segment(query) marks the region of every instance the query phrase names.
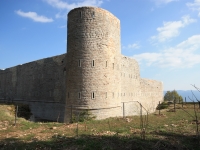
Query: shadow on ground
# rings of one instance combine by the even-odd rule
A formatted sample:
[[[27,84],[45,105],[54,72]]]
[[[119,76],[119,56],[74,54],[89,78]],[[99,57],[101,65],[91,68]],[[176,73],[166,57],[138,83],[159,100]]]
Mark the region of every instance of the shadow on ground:
[[[37,139],[33,139],[29,142],[25,142],[21,140],[14,138],[10,138],[0,141],[0,150],[37,150],[69,150],[67,149],[74,150],[129,150],[183,150],[196,150],[200,149],[200,143],[199,139],[195,136],[170,133],[162,132],[156,132],[154,133],[150,133],[146,135],[146,140],[142,139],[139,135],[126,136],[126,137],[117,135],[113,136],[86,136],[82,135],[78,137],[69,137],[57,135],[46,141],[38,141]]]

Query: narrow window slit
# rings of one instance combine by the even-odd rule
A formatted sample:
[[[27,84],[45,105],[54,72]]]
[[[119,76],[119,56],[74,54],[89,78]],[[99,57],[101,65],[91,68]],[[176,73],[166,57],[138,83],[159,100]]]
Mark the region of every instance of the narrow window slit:
[[[81,99],[81,92],[78,93],[78,98]]]
[[[92,61],[92,67],[96,66],[95,65],[95,63],[93,59]]]
[[[95,12],[92,13],[92,18],[95,18]]]
[[[80,18],[82,18],[82,10],[80,13]]]
[[[78,65],[80,68],[81,66],[81,60],[79,58]]]
[[[96,93],[92,92],[92,99],[95,99],[95,94]]]

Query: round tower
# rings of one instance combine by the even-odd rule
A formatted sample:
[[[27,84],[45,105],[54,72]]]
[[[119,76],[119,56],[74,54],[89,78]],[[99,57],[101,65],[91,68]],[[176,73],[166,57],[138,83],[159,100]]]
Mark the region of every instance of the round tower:
[[[66,82],[66,107],[68,108],[73,107],[73,112],[76,110],[88,109],[95,116],[99,119],[115,116],[119,116],[121,111],[121,100],[120,96],[121,90],[121,56],[120,33],[120,23],[119,19],[109,12],[103,9],[94,7],[80,7],[72,10],[68,13],[67,46]]]

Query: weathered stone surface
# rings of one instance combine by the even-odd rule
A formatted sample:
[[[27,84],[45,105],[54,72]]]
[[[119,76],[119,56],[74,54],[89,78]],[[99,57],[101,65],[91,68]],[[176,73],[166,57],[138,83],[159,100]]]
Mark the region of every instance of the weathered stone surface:
[[[20,65],[0,71],[0,99],[5,99],[8,101],[14,101],[24,103],[29,103],[31,110],[34,114],[35,117],[43,118],[49,120],[57,118],[57,117],[61,108],[63,113],[64,106],[63,109],[59,103],[65,103],[65,93],[66,87],[65,82],[66,76],[64,73],[66,61],[66,54],[56,56],[24,64]],[[52,107],[57,109],[51,109]]]
[[[142,79],[140,76],[139,66],[136,60],[121,55],[120,30],[120,21],[112,14],[104,9],[92,7],[81,7],[71,10],[68,15],[67,53],[62,55],[43,59],[21,65],[4,70],[0,70],[0,99],[5,99],[15,101],[20,101],[24,103],[28,103],[34,116],[49,120],[68,122],[72,116],[71,112],[75,114],[87,110],[98,119],[102,119],[110,117],[120,116],[137,115],[140,113],[140,103],[150,112],[154,111],[159,101],[162,101],[163,97],[162,93],[163,87],[161,82],[147,79]]]

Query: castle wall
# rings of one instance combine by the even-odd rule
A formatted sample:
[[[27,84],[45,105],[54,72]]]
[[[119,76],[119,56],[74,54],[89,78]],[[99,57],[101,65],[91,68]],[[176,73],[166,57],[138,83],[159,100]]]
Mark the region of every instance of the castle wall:
[[[141,89],[141,92],[140,97],[142,105],[151,113],[155,111],[156,108],[159,103],[159,101],[162,102],[163,100],[163,86],[162,82],[154,80],[141,78],[140,80],[141,86],[140,85]]]
[[[61,55],[43,59],[20,65],[0,71],[0,98],[8,100],[23,103],[29,103],[35,116],[38,117],[51,120],[51,119],[56,117],[54,115],[58,116],[55,109],[61,110],[61,105],[55,106],[59,103],[65,103],[65,81],[66,77],[65,72],[65,62],[66,64],[65,54]],[[56,108],[54,109],[48,109],[52,107]],[[41,104],[44,103],[44,105]]]
[[[66,83],[67,87],[66,97],[68,106],[75,105],[79,107],[84,106],[92,110],[97,109],[107,109],[112,112],[112,108],[118,107],[118,113],[109,113],[113,116],[119,115],[120,109],[120,104],[121,100],[118,94],[121,90],[120,71],[121,67],[121,63],[120,28],[120,21],[113,15],[109,12],[100,8],[88,7],[80,7],[82,8],[77,8],[69,12],[68,17],[68,30],[67,53],[67,79]],[[105,114],[98,113],[97,118],[102,118]]]
[[[121,69],[122,67],[121,74],[121,99],[122,103],[121,105],[123,113],[127,116],[134,115],[138,115],[140,112],[140,102],[144,108],[149,112],[154,112],[159,102],[159,101],[163,102],[163,88],[162,83],[158,81],[146,79],[142,79],[140,76],[140,72],[138,63],[136,60],[129,58],[125,56],[122,56],[122,60]]]
[[[35,61],[3,70],[0,70],[0,100],[2,99],[29,104],[32,112],[34,116],[44,119],[63,122],[69,122],[73,113],[77,113],[81,111],[88,110],[98,119],[109,118],[107,117],[140,115],[140,103],[149,112],[153,112],[159,102],[163,100],[163,86],[161,82],[153,80],[141,78],[138,62],[121,54],[120,35],[120,21],[114,15],[107,11],[100,8],[90,7],[81,7],[71,10],[68,14],[67,53],[62,55],[56,56]]]

